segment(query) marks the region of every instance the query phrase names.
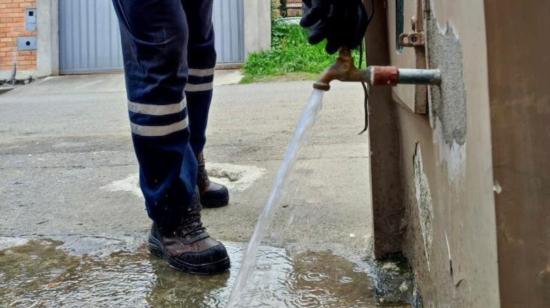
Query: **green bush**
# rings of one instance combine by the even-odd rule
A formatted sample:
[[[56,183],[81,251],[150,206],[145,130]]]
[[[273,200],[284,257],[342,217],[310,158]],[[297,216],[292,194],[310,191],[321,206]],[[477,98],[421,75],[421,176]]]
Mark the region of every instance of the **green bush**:
[[[273,25],[272,34],[272,49],[268,51],[250,54],[244,66],[244,83],[268,79],[274,76],[280,76],[295,73],[303,73],[307,77],[321,73],[324,69],[331,65],[336,59],[336,55],[329,55],[324,51],[325,43],[323,43],[313,46],[307,42],[307,33],[298,25],[285,23],[276,21]]]

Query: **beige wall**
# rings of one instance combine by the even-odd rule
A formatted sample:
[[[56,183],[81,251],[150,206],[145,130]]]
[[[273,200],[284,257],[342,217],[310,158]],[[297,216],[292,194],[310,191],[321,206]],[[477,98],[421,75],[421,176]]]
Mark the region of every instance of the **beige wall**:
[[[548,124],[550,117],[550,72],[549,41],[545,39],[550,28],[550,2],[501,0],[463,1],[424,0],[426,15],[424,27],[427,39],[426,58],[429,67],[442,69],[442,86],[430,88],[429,110],[427,114],[415,114],[415,88],[373,89],[371,116],[371,133],[375,239],[376,256],[403,250],[412,263],[425,306],[431,307],[550,307],[550,161],[550,132]],[[397,51],[395,47],[395,6],[392,0],[380,1],[376,4],[385,14],[377,18],[368,33],[367,57],[370,64],[391,64],[409,67],[418,63],[413,50]],[[406,4],[406,18],[415,14],[413,0]],[[405,31],[411,31],[406,20]],[[395,194],[402,195],[401,204]]]
[[[494,205],[489,106],[484,7],[482,2],[472,0],[450,1],[437,0],[425,3],[433,10],[426,14],[427,58],[430,67],[442,69],[443,85],[431,88],[428,115],[415,114],[409,106],[414,106],[410,90],[394,91],[394,100],[389,96],[373,97],[371,119],[371,141],[373,153],[392,153],[392,155],[373,158],[373,189],[375,225],[382,229],[388,224],[393,230],[400,225],[404,252],[411,260],[425,305],[429,307],[499,307],[499,296],[495,216]],[[380,187],[391,187],[394,194],[402,194],[402,217],[393,217],[389,224],[378,222],[376,213],[385,211],[386,204],[375,201],[384,199],[383,193],[389,193]],[[375,232],[375,244],[378,256],[388,252],[382,242],[390,240],[384,236],[392,231]],[[368,64],[378,64],[371,61],[374,51],[382,42],[372,35],[368,39]],[[395,40],[395,34],[389,30],[395,14],[389,14],[385,30],[388,42]],[[399,170],[384,175],[382,168],[375,165],[397,164]],[[406,15],[405,31],[410,31],[410,15]],[[395,60],[395,48],[388,49],[389,58]],[[390,183],[389,176],[400,176],[401,180]],[[393,213],[400,213],[400,209],[393,204]],[[388,142],[389,137],[397,142]],[[413,58],[408,63],[415,63]]]
[[[550,65],[548,33],[550,29],[550,2],[534,0],[519,1],[507,0],[485,0],[487,27],[493,151],[495,181],[499,185],[496,200],[501,299],[503,307],[550,307],[550,100]]]

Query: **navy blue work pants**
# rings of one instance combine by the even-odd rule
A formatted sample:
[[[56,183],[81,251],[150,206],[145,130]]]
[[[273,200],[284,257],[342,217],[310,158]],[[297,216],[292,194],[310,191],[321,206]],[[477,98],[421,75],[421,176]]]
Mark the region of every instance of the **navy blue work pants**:
[[[167,227],[176,227],[182,217],[195,203],[190,201],[196,196],[197,168],[197,155],[202,151],[206,141],[205,133],[212,94],[213,78],[216,59],[212,18],[212,0],[112,0],[120,23],[130,122],[134,146],[140,169],[140,182],[149,216],[158,223]]]

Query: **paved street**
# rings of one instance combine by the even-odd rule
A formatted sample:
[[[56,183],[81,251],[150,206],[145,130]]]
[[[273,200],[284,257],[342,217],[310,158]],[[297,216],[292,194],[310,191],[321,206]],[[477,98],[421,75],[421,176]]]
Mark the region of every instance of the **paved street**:
[[[120,241],[143,243],[150,225],[137,184],[137,167],[130,139],[122,74],[51,77],[0,95],[0,250],[33,239],[54,239],[64,241],[74,251],[86,251],[90,238]],[[297,251],[330,251],[351,261],[359,261],[368,255],[371,238],[371,216],[368,173],[368,148],[366,135],[358,136],[363,124],[362,91],[358,85],[338,84],[326,96],[321,116],[300,156],[265,244]],[[232,196],[231,205],[222,209],[204,211],[204,220],[211,234],[224,241],[244,244],[249,239],[267,197],[287,144],[311,90],[311,82],[286,82],[243,85],[229,85],[235,76],[223,76],[216,87],[208,135],[206,154],[211,174],[230,185]],[[102,250],[102,241],[93,243],[95,249]]]

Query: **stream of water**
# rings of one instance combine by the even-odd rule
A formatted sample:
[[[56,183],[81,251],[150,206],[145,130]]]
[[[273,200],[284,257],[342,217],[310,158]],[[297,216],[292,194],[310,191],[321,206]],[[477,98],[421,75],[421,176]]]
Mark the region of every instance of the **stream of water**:
[[[240,299],[246,291],[248,282],[256,266],[256,262],[259,245],[264,237],[267,229],[272,221],[275,210],[279,204],[286,181],[290,172],[295,164],[299,150],[307,138],[308,133],[316,121],[322,107],[322,101],[324,92],[319,90],[314,90],[303,112],[287,149],[275,180],[273,186],[272,191],[259,218],[254,232],[249,243],[243,259],[240,271],[235,284],[232,290],[229,302],[228,307],[238,307]]]

